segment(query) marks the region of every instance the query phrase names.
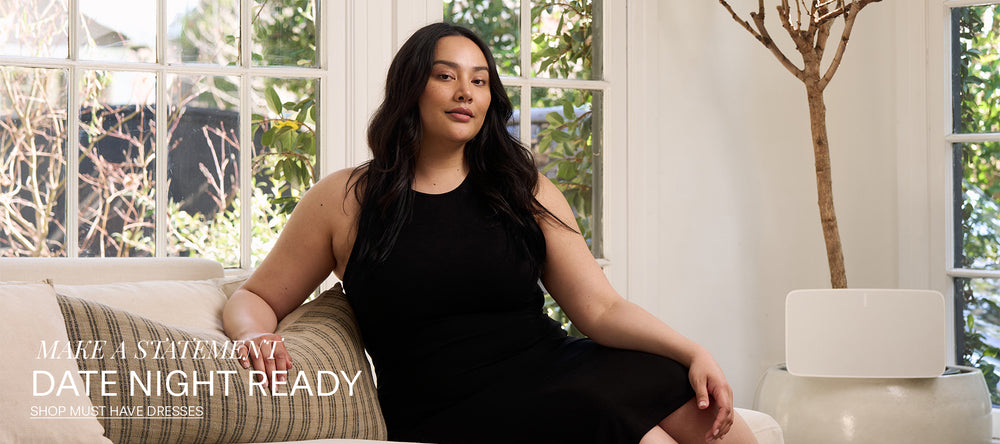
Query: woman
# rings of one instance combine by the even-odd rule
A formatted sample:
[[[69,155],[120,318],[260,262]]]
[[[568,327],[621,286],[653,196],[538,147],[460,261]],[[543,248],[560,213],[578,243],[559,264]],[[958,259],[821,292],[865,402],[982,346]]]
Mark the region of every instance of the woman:
[[[379,397],[391,440],[450,442],[755,442],[751,433],[732,408],[732,393],[719,367],[707,351],[619,295],[611,287],[579,232],[572,228],[573,213],[557,187],[535,171],[530,155],[504,128],[512,110],[488,47],[473,32],[439,22],[418,30],[401,48],[389,68],[384,101],[369,125],[368,140],[374,159],[360,167],[330,174],[304,195],[268,257],[226,305],[223,322],[230,337],[257,342],[260,352],[251,355],[243,348],[242,365],[271,373],[292,368],[292,361],[274,331],[278,321],[298,306],[331,271],[342,279],[377,372]],[[543,295],[537,283],[539,278],[578,328],[592,339],[569,338],[542,310]]]

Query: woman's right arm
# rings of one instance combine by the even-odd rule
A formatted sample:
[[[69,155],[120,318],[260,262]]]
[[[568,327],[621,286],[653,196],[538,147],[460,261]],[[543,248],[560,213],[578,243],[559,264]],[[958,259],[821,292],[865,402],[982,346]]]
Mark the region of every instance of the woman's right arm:
[[[256,347],[241,347],[241,362],[245,368],[252,367],[269,375],[274,371],[284,371],[291,367],[292,361],[275,330],[279,321],[300,305],[337,266],[338,262],[347,260],[336,255],[334,244],[343,242],[353,226],[354,205],[347,205],[348,181],[351,169],[335,172],[319,182],[303,195],[282,231],[276,243],[265,259],[242,286],[228,299],[223,312],[223,324],[226,334],[232,339],[255,343]],[[351,192],[351,202],[355,202]]]

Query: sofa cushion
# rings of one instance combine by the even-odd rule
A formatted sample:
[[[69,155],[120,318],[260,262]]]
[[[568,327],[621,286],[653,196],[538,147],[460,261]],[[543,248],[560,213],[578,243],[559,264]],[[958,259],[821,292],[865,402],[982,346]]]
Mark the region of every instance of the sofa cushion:
[[[739,408],[734,410],[742,417],[757,440],[758,444],[783,444],[784,440],[782,430],[774,418],[764,413],[758,411]]]
[[[296,320],[278,328],[295,363],[280,391],[284,396],[273,395],[260,384],[252,384],[250,371],[242,368],[232,356],[233,343],[220,332],[209,332],[173,327],[95,302],[62,295],[58,297],[70,340],[107,340],[104,356],[77,360],[81,370],[111,373],[105,378],[114,385],[90,384],[89,391],[94,405],[104,410],[105,435],[115,442],[148,442],[161,439],[173,442],[255,442],[334,438],[385,439],[386,433],[369,368],[351,310],[339,285],[296,310]],[[194,352],[196,344],[203,344],[200,355]],[[182,354],[184,343],[189,344],[188,353]],[[162,349],[155,353],[157,343]]]
[[[76,361],[68,356],[62,358],[39,356],[43,340],[46,348],[55,343],[65,344],[68,340],[54,291],[49,284],[22,284],[0,283],[0,338],[4,338],[4,358],[0,360],[0,388],[3,394],[0,398],[0,442],[40,442],[85,443],[108,442],[103,436],[104,430],[92,413],[92,404],[86,393],[75,393],[71,390],[57,390],[62,383],[79,387],[84,382],[79,375]]]
[[[241,273],[234,275],[210,279],[225,295],[228,299],[237,289],[243,285],[250,276],[250,273]]]
[[[171,280],[75,285],[64,285],[56,281],[54,286],[57,293],[103,304],[163,323],[167,325],[194,328],[205,331],[222,331],[221,316],[227,297],[216,278],[205,280]]]

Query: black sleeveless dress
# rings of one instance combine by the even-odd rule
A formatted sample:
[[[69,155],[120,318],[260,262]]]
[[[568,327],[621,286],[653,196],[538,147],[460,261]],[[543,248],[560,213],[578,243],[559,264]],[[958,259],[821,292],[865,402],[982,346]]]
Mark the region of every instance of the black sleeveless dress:
[[[543,310],[543,294],[528,262],[512,248],[505,230],[477,195],[468,178],[456,189],[441,195],[415,193],[411,220],[405,225],[387,261],[363,272],[352,268],[354,251],[344,275],[345,292],[355,312],[364,341],[375,366],[379,399],[391,440],[444,443],[532,442],[545,443],[637,443],[645,433],[695,395],[687,379],[687,369],[673,360],[652,354],[604,347],[590,340],[569,337]]]

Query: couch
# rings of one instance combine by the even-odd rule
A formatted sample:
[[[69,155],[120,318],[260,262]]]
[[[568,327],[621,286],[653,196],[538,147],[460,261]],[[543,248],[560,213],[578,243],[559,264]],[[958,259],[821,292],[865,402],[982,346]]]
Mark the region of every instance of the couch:
[[[289,442],[356,443],[387,442],[375,391],[375,383],[353,316],[338,284],[284,318],[278,327],[296,361],[284,384],[272,394],[230,358],[234,345],[221,331],[221,312],[227,298],[246,277],[229,274],[215,261],[193,258],[132,258],[128,259],[64,258],[0,258],[0,332],[9,351],[0,362],[0,379],[5,397],[0,398],[0,442]],[[772,418],[760,412],[738,409],[762,444],[782,444],[781,430]]]

